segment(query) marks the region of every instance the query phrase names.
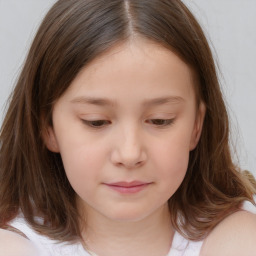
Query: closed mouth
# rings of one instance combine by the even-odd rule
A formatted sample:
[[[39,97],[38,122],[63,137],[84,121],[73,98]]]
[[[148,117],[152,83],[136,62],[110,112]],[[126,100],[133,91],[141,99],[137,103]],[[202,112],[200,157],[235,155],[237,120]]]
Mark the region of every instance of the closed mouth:
[[[130,182],[120,181],[122,182],[109,183],[106,185],[121,187],[127,187],[125,188],[140,186],[144,185],[149,184],[148,182],[134,181]]]
[[[149,185],[153,183],[149,182],[145,182],[137,181],[128,182],[120,181],[122,182],[108,183],[104,184],[106,185],[113,190],[118,192],[122,194],[133,194],[141,191]]]

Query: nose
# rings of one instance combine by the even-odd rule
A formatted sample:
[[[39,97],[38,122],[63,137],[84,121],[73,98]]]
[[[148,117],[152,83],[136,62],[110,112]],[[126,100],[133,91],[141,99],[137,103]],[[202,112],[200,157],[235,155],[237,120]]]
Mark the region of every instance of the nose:
[[[115,138],[115,142],[113,144],[114,146],[111,155],[111,160],[114,165],[125,167],[125,168],[130,169],[137,168],[141,166],[145,163],[147,159],[147,155],[144,147],[142,142],[142,138],[139,133],[138,129],[126,129],[126,132],[120,133],[120,136],[116,136]]]

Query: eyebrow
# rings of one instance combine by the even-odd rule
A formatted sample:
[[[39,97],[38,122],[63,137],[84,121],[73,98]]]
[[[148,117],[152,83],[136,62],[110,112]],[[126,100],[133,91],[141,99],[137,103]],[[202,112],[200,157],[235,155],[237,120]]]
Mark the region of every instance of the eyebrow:
[[[118,104],[117,103],[116,101],[105,98],[90,97],[86,97],[82,96],[80,97],[78,97],[71,100],[71,103],[87,104],[91,105],[104,106],[110,106],[114,107]],[[174,104],[176,104],[181,103],[185,101],[184,98],[183,98],[179,96],[165,96],[167,97],[162,97],[151,99],[147,99],[143,101],[142,105],[146,106],[161,105],[169,103]]]
[[[82,97],[73,98],[75,99],[71,100],[71,103],[75,103],[86,104],[102,106],[113,106],[117,105],[115,101],[112,101],[108,99],[104,98],[89,97],[85,97],[81,96]]]
[[[143,105],[148,106],[157,105],[161,105],[169,103],[173,104],[177,104],[180,103],[185,102],[184,98],[183,98],[179,96],[165,96],[167,97],[162,97],[151,99],[145,100],[143,103]]]

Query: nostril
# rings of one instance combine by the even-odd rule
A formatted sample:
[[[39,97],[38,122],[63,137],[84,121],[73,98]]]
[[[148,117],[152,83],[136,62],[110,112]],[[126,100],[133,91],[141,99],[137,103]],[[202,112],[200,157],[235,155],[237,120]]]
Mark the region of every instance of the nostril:
[[[122,161],[119,161],[114,163],[115,165],[120,167],[124,167],[128,169],[138,168],[139,167],[143,165],[144,161],[140,161],[131,163],[130,161],[130,163]]]
[[[110,157],[112,163],[117,166],[126,168],[130,169],[139,167],[144,164],[147,158],[147,155],[144,148],[138,145],[140,144],[136,143],[138,144],[125,143],[127,144],[121,146],[120,144],[116,146],[114,146],[111,152]]]
[[[134,165],[139,166],[143,164],[143,161],[140,161],[138,162]]]

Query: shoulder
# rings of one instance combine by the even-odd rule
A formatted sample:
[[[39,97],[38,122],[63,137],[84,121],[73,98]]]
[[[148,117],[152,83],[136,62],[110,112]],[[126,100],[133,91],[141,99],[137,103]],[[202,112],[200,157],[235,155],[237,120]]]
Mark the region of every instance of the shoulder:
[[[238,211],[225,218],[221,223],[216,226],[206,239],[203,244],[200,256],[242,256],[252,256],[252,252],[256,252],[256,215],[252,213],[245,211]]]
[[[20,235],[10,231],[6,230],[0,229],[0,241],[1,255],[10,256],[37,256],[38,252],[35,247],[31,241],[25,238]]]

